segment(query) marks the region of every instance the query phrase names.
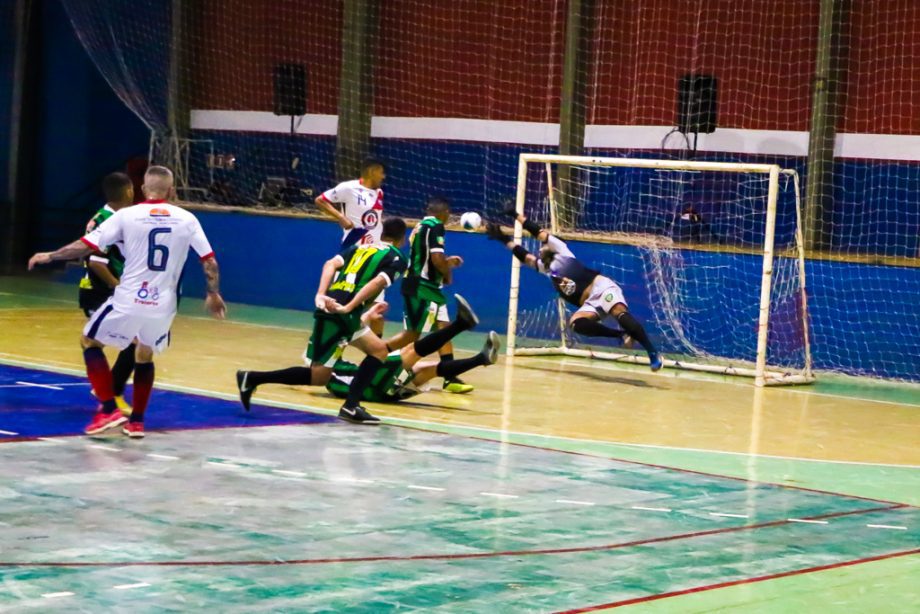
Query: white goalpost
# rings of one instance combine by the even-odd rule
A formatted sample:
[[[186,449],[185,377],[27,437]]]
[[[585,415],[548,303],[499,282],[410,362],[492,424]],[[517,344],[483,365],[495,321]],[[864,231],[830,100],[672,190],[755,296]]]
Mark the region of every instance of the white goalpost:
[[[621,284],[631,311],[638,315],[665,358],[665,367],[752,377],[756,386],[810,383],[814,381],[809,334],[799,175],[778,165],[553,155],[524,152],[519,159],[515,208],[568,242],[578,259]],[[512,257],[507,350],[509,356],[560,355],[648,364],[645,351],[624,349],[602,339],[577,336],[566,327],[571,309],[538,274],[522,276],[520,262]],[[514,224],[514,240],[536,252],[540,245],[523,235],[521,224]]]

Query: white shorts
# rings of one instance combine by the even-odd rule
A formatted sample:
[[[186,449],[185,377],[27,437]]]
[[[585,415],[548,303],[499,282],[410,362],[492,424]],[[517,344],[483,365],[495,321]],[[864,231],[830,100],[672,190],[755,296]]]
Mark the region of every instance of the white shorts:
[[[447,308],[445,303],[445,305],[442,305],[438,308],[436,320],[438,322],[450,323],[450,319]]]
[[[109,298],[90,318],[83,330],[83,335],[104,345],[124,349],[136,339],[142,345],[152,348],[155,354],[162,353],[169,346],[170,330],[175,314],[151,318],[121,312],[113,305],[113,298]]]
[[[582,312],[595,313],[601,318],[609,315],[612,308],[618,303],[627,304],[621,288],[612,280],[606,277],[599,275],[594,280],[591,293],[586,301],[575,313]]]

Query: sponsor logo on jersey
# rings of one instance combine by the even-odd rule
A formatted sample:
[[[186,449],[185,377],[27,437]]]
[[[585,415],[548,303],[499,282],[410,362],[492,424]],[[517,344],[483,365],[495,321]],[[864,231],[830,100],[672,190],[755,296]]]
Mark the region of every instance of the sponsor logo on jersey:
[[[149,282],[145,281],[137,293],[137,297],[135,301],[136,304],[151,305],[156,305],[159,298],[159,291],[157,287],[150,287]]]
[[[609,302],[613,301],[614,298],[612,293],[609,293],[605,295],[604,300],[605,302]]]
[[[361,221],[362,226],[366,228],[373,228],[377,226],[380,220],[380,214],[375,210],[370,210],[362,214]]]
[[[171,215],[169,211],[165,209],[159,208],[154,208],[149,211],[149,215],[153,217],[170,217]]]

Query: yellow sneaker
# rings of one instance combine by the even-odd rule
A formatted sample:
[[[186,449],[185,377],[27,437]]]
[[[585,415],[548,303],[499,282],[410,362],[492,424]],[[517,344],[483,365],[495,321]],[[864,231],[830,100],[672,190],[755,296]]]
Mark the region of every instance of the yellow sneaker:
[[[115,396],[114,398],[116,405],[117,409],[125,416],[130,416],[133,410],[133,408],[127,402],[123,396]]]
[[[467,384],[461,380],[456,378],[450,380],[446,379],[444,380],[443,389],[446,392],[457,394],[465,394],[475,390],[474,386]]]

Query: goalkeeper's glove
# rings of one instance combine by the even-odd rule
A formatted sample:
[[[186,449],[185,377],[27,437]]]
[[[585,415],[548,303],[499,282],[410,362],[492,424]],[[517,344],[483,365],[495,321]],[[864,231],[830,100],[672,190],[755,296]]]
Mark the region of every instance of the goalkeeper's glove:
[[[510,238],[502,232],[501,226],[495,223],[488,223],[486,226],[486,233],[489,239],[501,242],[501,243],[505,244],[510,241]]]
[[[509,199],[509,200],[505,202],[503,210],[504,214],[512,218],[516,218],[517,214],[516,205],[514,201]]]

